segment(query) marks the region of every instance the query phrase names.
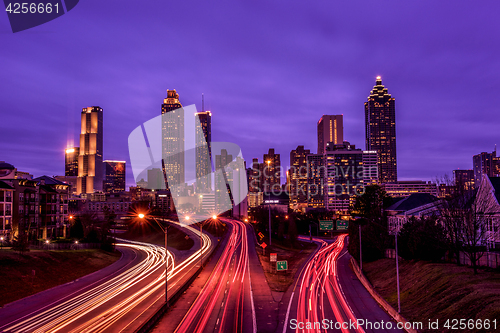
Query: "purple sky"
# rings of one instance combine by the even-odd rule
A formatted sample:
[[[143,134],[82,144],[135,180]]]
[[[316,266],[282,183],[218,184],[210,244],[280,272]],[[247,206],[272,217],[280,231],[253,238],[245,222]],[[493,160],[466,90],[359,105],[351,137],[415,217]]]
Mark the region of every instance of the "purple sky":
[[[262,156],[272,146],[281,156],[282,165],[289,165],[289,152],[300,145],[317,152],[316,123],[322,114],[344,114],[344,139],[364,149],[364,104],[378,74],[396,101],[398,178],[432,180],[454,169],[472,168],[472,155],[484,151],[491,152],[499,141],[500,34],[499,3],[490,0],[483,5],[469,1],[399,1],[197,1],[122,1],[82,0],[72,11],[49,23],[15,34],[11,32],[6,13],[0,15],[0,159],[36,176],[64,174],[64,149],[69,140],[78,140],[81,107],[100,105],[104,111],[104,159],[127,160],[127,186],[133,185],[127,146],[128,135],[135,127],[159,114],[166,89],[177,89],[183,106],[195,103],[201,110],[201,93],[205,93],[205,108],[213,111],[212,140],[233,142],[241,145],[246,161]]]

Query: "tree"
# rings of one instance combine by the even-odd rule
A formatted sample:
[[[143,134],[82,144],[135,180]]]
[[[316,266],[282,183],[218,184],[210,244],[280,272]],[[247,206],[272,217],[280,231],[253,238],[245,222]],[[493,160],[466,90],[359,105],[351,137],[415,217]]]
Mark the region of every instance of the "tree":
[[[387,227],[387,217],[383,209],[391,204],[391,199],[381,187],[377,185],[372,185],[365,188],[365,192],[362,196],[357,196],[351,215],[354,217],[362,217],[362,221],[366,221],[366,225],[359,226],[355,221],[349,228],[349,244],[348,249],[350,254],[355,258],[359,258],[359,227],[361,227],[362,241],[363,261],[373,261],[384,257],[385,251],[390,242]]]
[[[445,254],[448,248],[448,243],[445,231],[435,216],[421,218],[411,217],[409,221],[404,224],[398,236],[398,254],[405,259],[436,261],[440,260]]]

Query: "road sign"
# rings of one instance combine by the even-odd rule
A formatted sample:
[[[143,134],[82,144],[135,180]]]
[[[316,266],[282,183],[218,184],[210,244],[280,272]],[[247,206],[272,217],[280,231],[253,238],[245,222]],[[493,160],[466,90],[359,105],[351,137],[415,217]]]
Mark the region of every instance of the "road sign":
[[[258,234],[260,238],[264,238],[264,236],[260,231],[259,234]]]
[[[186,234],[185,239],[188,240],[189,238],[188,234],[187,236]]]
[[[319,223],[319,229],[322,231],[332,231],[333,229],[333,221],[331,220],[320,220]]]
[[[276,262],[277,260],[277,253],[270,253],[270,262]]]
[[[267,246],[268,245],[264,242],[261,244],[260,245],[261,247],[265,249]]]
[[[348,230],[348,221],[346,220],[337,220],[336,224],[337,228],[337,230]]]
[[[284,261],[277,261],[277,271],[286,270],[287,270],[287,262],[286,260]]]

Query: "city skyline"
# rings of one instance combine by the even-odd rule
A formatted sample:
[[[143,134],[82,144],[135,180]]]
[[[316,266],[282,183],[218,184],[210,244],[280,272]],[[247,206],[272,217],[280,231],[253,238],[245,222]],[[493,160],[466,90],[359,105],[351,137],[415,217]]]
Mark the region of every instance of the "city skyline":
[[[350,4],[326,8],[323,15],[318,7],[292,3],[286,8],[270,4],[267,13],[259,12],[258,6],[232,4],[226,8],[204,4],[194,8],[181,4],[174,6],[177,13],[164,31],[188,23],[189,27],[170,36],[172,43],[160,44],[160,32],[154,22],[159,22],[161,15],[138,12],[105,4],[96,16],[94,4],[89,2],[78,6],[62,18],[25,32],[1,35],[6,47],[3,56],[5,92],[0,103],[5,112],[0,133],[1,159],[35,175],[64,175],[64,150],[68,144],[77,142],[79,109],[91,105],[100,105],[104,110],[104,158],[128,161],[126,138],[132,129],[158,113],[158,100],[164,98],[166,89],[178,89],[182,105],[197,104],[200,111],[201,93],[205,93],[207,109],[213,112],[213,140],[234,142],[240,145],[246,160],[261,156],[272,147],[282,158],[281,165],[289,165],[288,154],[299,145],[312,151],[316,150],[316,122],[324,114],[344,114],[344,139],[359,147],[363,146],[364,136],[363,104],[376,76],[380,75],[392,94],[397,97],[398,179],[432,180],[455,169],[472,169],[472,156],[484,152],[492,152],[498,139],[495,129],[496,87],[500,69],[495,55],[498,45],[490,39],[499,26],[491,10],[463,2],[452,17],[444,5],[390,3],[380,6],[367,3],[359,13],[353,13],[360,7]],[[230,20],[207,27],[198,23],[211,15],[226,15]],[[114,42],[97,37],[110,23],[117,27],[108,35]],[[176,43],[186,50],[182,57],[168,48]],[[255,40],[254,30],[275,31]],[[4,17],[0,22],[0,32],[11,31]],[[92,15],[97,23],[91,27],[82,23]],[[108,45],[124,45],[125,52],[117,52]],[[80,52],[81,46],[90,46],[99,52]],[[35,55],[26,50],[27,41],[38,51]],[[286,17],[295,17],[299,11],[304,14],[292,24]],[[127,170],[127,186],[133,185],[132,173]],[[138,34],[148,37],[142,40],[132,38]],[[391,7],[398,11],[398,17],[392,16]],[[130,27],[125,24],[132,20],[138,24]],[[236,38],[238,42],[230,44],[224,41]],[[471,90],[466,94],[461,93],[466,85]],[[234,66],[238,61],[246,66]]]

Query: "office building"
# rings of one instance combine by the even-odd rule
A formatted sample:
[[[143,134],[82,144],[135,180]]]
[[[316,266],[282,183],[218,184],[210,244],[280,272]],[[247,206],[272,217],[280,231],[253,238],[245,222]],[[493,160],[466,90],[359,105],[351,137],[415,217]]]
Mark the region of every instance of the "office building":
[[[379,170],[378,163],[378,155],[377,151],[363,151],[363,185],[367,186],[379,183],[379,179],[378,174]]]
[[[327,145],[324,155],[324,163],[325,167],[324,182],[325,208],[330,211],[335,211],[336,213],[346,215],[349,211],[354,202],[356,195],[364,193],[363,160],[363,151],[356,148],[348,142],[344,142],[341,144],[334,144],[330,141]]]
[[[468,169],[464,169],[466,170],[453,170],[453,174],[454,186],[461,188],[459,189],[468,190],[472,190],[474,187],[474,170]]]
[[[164,183],[164,176],[162,170],[159,168],[152,168],[147,171],[147,181],[145,186],[143,185],[139,187],[158,190],[159,189],[163,189],[165,188]],[[138,187],[139,186],[139,182],[137,182]]]
[[[308,208],[312,208],[316,209],[325,207],[324,202],[324,181],[325,173],[324,154],[311,154],[307,156],[307,204]]]
[[[430,194],[437,197],[439,193],[438,192],[438,186],[430,181],[399,181],[395,183],[390,183],[382,184],[382,187],[390,197],[406,197],[412,194],[417,193],[425,193]]]
[[[104,174],[103,159],[103,109],[97,106],[82,108],[81,119],[80,150],[79,149],[78,166],[77,194],[88,193],[92,193],[96,191],[102,191],[103,187]]]
[[[175,185],[179,185],[184,184],[185,180],[184,155],[185,140],[184,135],[184,111],[179,100],[179,94],[175,90],[167,90],[167,98],[164,99],[161,110],[162,116],[162,145],[163,169],[166,187],[169,188],[168,183],[168,179],[172,180]]]
[[[379,169],[379,181],[382,183],[393,183],[397,181],[396,135],[395,104],[395,100],[389,93],[382,83],[381,76],[376,77],[376,84],[371,91],[367,103],[365,101],[366,151],[378,151]]]
[[[325,152],[327,143],[332,142],[335,144],[343,144],[343,115],[323,115],[318,122],[317,127],[318,144],[318,148],[317,153],[322,154]]]
[[[281,171],[280,154],[276,154],[274,149],[272,148],[268,150],[268,154],[264,154],[263,159],[263,164],[264,166],[261,180],[261,184],[264,192],[268,193],[269,192],[281,193]]]
[[[202,111],[202,112],[195,113],[199,120],[196,124],[196,179],[197,177],[196,186],[196,193],[208,193],[212,192],[211,187],[211,174],[212,170],[211,161],[211,111]]]
[[[104,163],[105,169],[104,192],[108,193],[123,192],[125,191],[125,183],[126,161],[119,161],[105,160]]]
[[[497,156],[496,155],[496,150],[491,153],[482,152],[479,154],[473,156],[473,166],[474,176],[475,188],[479,188],[483,174],[487,176],[487,177],[491,177],[495,176]]]
[[[65,149],[65,176],[78,176],[78,167],[79,151],[79,147],[74,147],[70,148]]]
[[[290,206],[293,210],[298,211],[296,210],[304,211],[307,206],[307,157],[310,153],[310,149],[304,149],[304,146],[298,146],[296,149],[291,151],[290,156],[290,169],[288,170],[287,177],[288,190],[290,199]]]

